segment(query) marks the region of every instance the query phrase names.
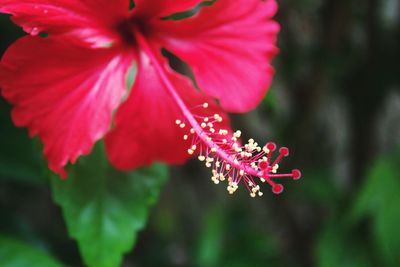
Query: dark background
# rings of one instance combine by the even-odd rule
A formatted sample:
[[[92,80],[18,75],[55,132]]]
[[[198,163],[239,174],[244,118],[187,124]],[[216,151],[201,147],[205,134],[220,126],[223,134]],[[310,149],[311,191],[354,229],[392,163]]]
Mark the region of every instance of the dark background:
[[[278,196],[267,193],[261,198],[251,199],[244,190],[233,196],[228,195],[224,186],[214,186],[209,178],[209,173],[194,160],[183,167],[172,167],[170,180],[162,193],[160,201],[152,211],[147,228],[140,234],[135,249],[126,257],[124,266],[198,266],[202,267],[223,266],[241,267],[256,266],[400,266],[400,151],[398,147],[400,139],[400,3],[395,0],[356,0],[352,1],[332,0],[282,0],[277,18],[282,27],[279,37],[280,54],[274,62],[277,72],[273,85],[265,100],[258,109],[247,114],[234,116],[234,125],[243,131],[246,137],[253,137],[261,143],[272,140],[291,149],[291,157],[281,164],[282,168],[291,169],[296,166],[303,171],[303,179],[297,182],[287,181],[284,193]],[[31,143],[25,130],[13,128],[9,118],[9,106],[0,99],[0,232],[12,235],[47,250],[69,266],[81,266],[82,262],[75,242],[68,238],[60,210],[52,201],[50,188],[46,181],[32,176],[40,167],[32,163],[42,156],[36,148],[27,154],[26,149]],[[0,15],[0,54],[23,33],[4,15]]]

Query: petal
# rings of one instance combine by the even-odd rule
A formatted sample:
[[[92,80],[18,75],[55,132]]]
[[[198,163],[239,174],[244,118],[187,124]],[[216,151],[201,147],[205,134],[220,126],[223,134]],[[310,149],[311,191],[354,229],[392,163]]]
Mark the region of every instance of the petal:
[[[275,0],[218,0],[212,6],[203,8],[197,15],[191,18],[179,21],[152,21],[153,42],[158,42],[186,62],[192,69],[200,88],[210,95],[219,99],[222,107],[229,111],[236,112],[245,112],[256,107],[264,96],[271,82],[274,72],[270,64],[272,57],[277,53],[276,42],[276,36],[280,26],[270,18],[277,12],[277,5]]]
[[[114,51],[103,49],[94,50],[76,46],[72,46],[61,40],[33,37],[28,36],[20,39],[7,50],[1,62],[0,77],[0,86],[2,90],[2,94],[13,106],[12,115],[14,123],[18,126],[28,127],[31,136],[38,135],[44,144],[44,153],[48,160],[49,168],[62,176],[67,176],[63,168],[69,161],[74,162],[79,156],[88,154],[95,142],[104,136],[109,129],[112,118],[112,112],[117,108],[126,92],[126,76],[127,70],[132,64],[132,56]]]
[[[168,92],[146,54],[140,53],[140,59],[137,78],[129,98],[119,108],[115,118],[115,127],[106,137],[106,145],[107,153],[112,164],[117,168],[123,170],[133,169],[142,166],[149,165],[155,161],[162,161],[171,164],[179,164],[184,162],[188,158],[187,151],[190,144],[183,140],[184,130],[180,129],[175,123],[176,119],[182,119],[183,116],[177,105]],[[165,66],[165,70],[169,79],[174,85],[179,95],[189,107],[192,107],[205,102],[212,103],[202,94],[195,90],[189,79],[177,74]],[[219,112],[226,119],[226,115],[219,110],[216,105],[210,104],[209,109],[195,113],[203,116],[205,112],[212,114]],[[188,131],[190,126],[186,126],[185,130]]]
[[[176,13],[189,10],[193,8],[197,5],[204,1],[202,0],[151,0],[153,1],[145,0],[135,0],[135,7],[134,12],[136,17],[145,18],[149,18],[156,17],[158,18],[167,16]]]
[[[118,36],[115,30],[117,24],[129,15],[129,0],[117,0],[113,1],[101,0],[88,0],[84,1],[78,0],[26,0],[22,1],[18,0],[0,0],[0,12],[11,14],[14,22],[23,27],[24,30],[32,35],[36,35],[42,32],[46,32],[50,34],[61,34],[76,38],[97,47],[102,46],[106,46],[115,41]]]

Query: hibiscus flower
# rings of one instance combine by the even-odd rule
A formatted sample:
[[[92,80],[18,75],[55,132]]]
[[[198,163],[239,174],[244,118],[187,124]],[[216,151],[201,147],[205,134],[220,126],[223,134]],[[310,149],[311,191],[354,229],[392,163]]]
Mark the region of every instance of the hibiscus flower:
[[[126,0],[108,1],[104,0],[0,0],[0,12],[10,14],[13,21],[24,29],[29,35],[18,40],[3,55],[0,67],[0,84],[2,96],[13,105],[12,118],[16,126],[27,127],[31,136],[39,136],[44,145],[44,154],[48,161],[49,168],[63,177],[67,175],[64,168],[69,162],[74,163],[80,155],[89,154],[95,142],[104,138],[109,159],[114,166],[121,170],[130,170],[159,160],[171,164],[183,163],[188,156],[197,153],[200,161],[205,161],[207,167],[213,167],[213,179],[215,183],[228,178],[228,192],[235,192],[242,179],[252,195],[261,194],[253,176],[270,183],[275,193],[282,192],[283,186],[272,182],[272,178],[288,177],[299,178],[300,173],[296,170],[289,174],[275,174],[280,158],[289,154],[286,148],[281,149],[279,157],[273,162],[269,160],[276,145],[271,144],[261,147],[251,139],[244,147],[239,142],[240,133],[230,131],[227,117],[223,110],[230,112],[245,112],[255,108],[264,96],[270,84],[274,72],[270,62],[277,51],[275,44],[279,26],[272,18],[278,9],[275,0],[217,0],[200,9],[197,14],[182,20],[169,19],[170,15],[191,9],[201,4],[201,0]],[[190,65],[199,89],[195,88],[191,80],[171,69],[166,58],[160,52],[165,49]]]

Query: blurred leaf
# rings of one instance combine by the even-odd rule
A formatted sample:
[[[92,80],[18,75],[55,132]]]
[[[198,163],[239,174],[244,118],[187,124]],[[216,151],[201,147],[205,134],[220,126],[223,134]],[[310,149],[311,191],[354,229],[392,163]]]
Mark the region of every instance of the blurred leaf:
[[[44,181],[42,174],[42,169],[43,165],[40,151],[36,149],[34,144],[28,135],[26,130],[14,126],[11,120],[10,108],[8,104],[6,104],[4,100],[0,98],[0,179],[8,179],[19,180],[25,182],[39,183]]]
[[[344,227],[339,223],[333,222],[330,219],[330,222],[323,231],[317,241],[316,251],[317,255],[317,262],[316,266],[321,267],[363,267],[374,266],[371,262],[370,255],[366,247],[364,242],[362,242],[362,238],[357,238],[354,233]]]
[[[180,12],[170,15],[162,19],[169,20],[180,20],[188,18],[193,16],[200,11],[201,8],[210,6],[214,4],[215,0],[209,1],[211,0],[208,0],[204,1],[199,4],[191,10]]]
[[[145,226],[150,206],[156,202],[161,188],[167,178],[167,169],[164,165],[156,164],[150,168],[145,168],[132,172],[123,173],[115,171],[109,164],[102,147],[97,145],[89,157],[81,158],[69,171],[70,176],[65,182],[56,178],[52,179],[52,184],[54,199],[62,208],[70,236],[77,240],[83,259],[88,266],[105,267],[120,266],[123,254],[131,250],[137,237],[137,232]]]
[[[334,182],[334,179],[328,168],[324,169],[325,168],[315,168],[302,171],[304,179],[300,180],[301,184],[300,186],[296,183],[290,183],[286,186],[288,190],[292,187],[296,187],[293,191],[293,198],[297,201],[302,199],[306,202],[312,203],[314,207],[318,206],[326,211],[335,211],[338,207],[340,203],[340,197],[343,193],[339,191],[337,187]]]
[[[137,72],[137,66],[136,62],[133,62],[130,68],[129,68],[126,82],[126,86],[129,93],[134,84],[136,78]],[[129,95],[128,93],[127,95]]]
[[[400,266],[400,256],[398,252],[400,245],[400,235],[397,228],[400,224],[400,212],[398,206],[400,202],[400,152],[398,151],[391,156],[379,159],[372,167],[362,188],[356,200],[355,205],[352,211],[352,218],[358,220],[367,217],[372,218],[373,232],[376,240],[377,248],[382,254],[388,265]]]
[[[0,267],[28,267],[26,266],[34,267],[58,267],[63,266],[44,252],[38,249],[29,246],[21,242],[4,236],[0,236]]]
[[[202,230],[199,236],[200,237],[199,242],[197,254],[197,266],[207,267],[212,266],[218,266],[218,262],[220,259],[222,252],[222,244],[224,237],[224,215],[220,209],[216,208],[211,210],[206,216],[204,225]]]
[[[274,111],[276,111],[278,106],[278,103],[277,98],[275,92],[276,91],[272,88],[270,88],[267,93],[265,97],[264,97],[262,101],[262,105],[266,106],[266,107],[270,108]]]

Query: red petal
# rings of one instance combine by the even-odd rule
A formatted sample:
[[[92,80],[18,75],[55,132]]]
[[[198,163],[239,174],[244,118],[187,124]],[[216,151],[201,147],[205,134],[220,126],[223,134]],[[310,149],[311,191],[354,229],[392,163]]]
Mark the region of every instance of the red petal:
[[[115,127],[106,137],[106,147],[110,160],[115,167],[119,169],[126,170],[148,165],[155,161],[162,161],[171,164],[177,164],[182,163],[188,158],[187,151],[189,146],[188,142],[183,140],[184,131],[175,124],[176,119],[182,119],[184,118],[177,105],[168,92],[146,54],[141,53],[138,69],[138,75],[131,93],[127,101],[123,103],[116,114],[115,123]],[[165,66],[166,74],[175,87],[178,93],[189,108],[203,103],[208,99],[194,89],[190,80],[187,78],[177,74]],[[211,105],[206,111],[211,114],[218,113],[225,117],[227,116],[214,105]],[[196,112],[196,114],[203,115],[202,113]],[[187,132],[190,126],[186,126]],[[160,57],[160,60],[166,61]]]
[[[32,35],[36,35],[40,32],[47,32],[51,34],[62,34],[74,37],[98,47],[108,45],[114,41],[118,37],[115,31],[115,25],[129,15],[129,0],[89,0],[85,1],[77,0],[26,0],[22,1],[14,0],[0,0],[0,12],[5,13],[12,14],[12,18],[15,23],[23,27],[24,30]]]
[[[276,42],[276,36],[280,26],[270,18],[277,12],[277,5],[275,0],[218,0],[210,7],[205,7],[194,17],[179,21],[168,21],[154,20],[152,26],[156,35],[152,36],[164,46],[186,62],[192,67],[197,81],[201,89],[211,96],[218,98],[225,109],[234,112],[245,112],[257,106],[264,96],[271,82],[274,71],[270,64],[272,57],[277,53]]]
[[[117,54],[113,51],[102,49],[95,50],[67,44],[61,40],[45,39],[29,36],[20,39],[9,48],[1,61],[0,78],[0,84],[3,96],[14,105],[12,115],[15,125],[28,127],[31,136],[39,135],[44,144],[44,153],[48,160],[50,169],[63,176],[67,175],[63,168],[69,161],[74,162],[79,156],[88,154],[96,141],[103,137],[109,129],[112,117],[112,112],[120,103],[121,99],[126,92],[126,73],[133,60],[132,56],[125,54]]]
[[[153,1],[145,0],[135,0],[135,7],[134,11],[136,17],[145,18],[157,17],[158,18],[163,17],[179,12],[186,11],[192,9],[197,5],[204,1],[200,0],[151,0]],[[210,0],[205,0],[208,1]]]

